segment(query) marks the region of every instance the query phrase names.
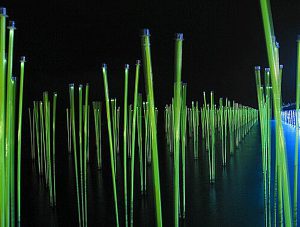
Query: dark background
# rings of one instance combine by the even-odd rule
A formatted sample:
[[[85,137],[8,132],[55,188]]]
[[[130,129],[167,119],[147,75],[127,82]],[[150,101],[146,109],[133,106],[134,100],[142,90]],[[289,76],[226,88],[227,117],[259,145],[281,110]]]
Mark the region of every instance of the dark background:
[[[25,100],[26,106],[34,99],[40,98],[43,90],[57,91],[62,101],[67,101],[68,82],[83,83],[89,82],[91,86],[91,99],[104,99],[103,82],[100,69],[101,63],[106,62],[108,66],[110,93],[112,97],[122,97],[123,89],[123,66],[126,62],[132,66],[129,88],[133,88],[134,80],[133,68],[136,59],[141,59],[141,53],[139,32],[141,28],[149,27],[151,34],[151,43],[154,77],[154,85],[157,105],[162,107],[169,102],[173,92],[173,76],[174,32],[183,32],[185,39],[183,49],[183,70],[182,77],[188,84],[188,101],[195,100],[202,100],[202,91],[215,91],[217,97],[227,97],[243,104],[256,107],[256,94],[253,67],[260,64],[264,68],[267,64],[266,53],[260,13],[259,1],[219,1],[215,0],[205,1],[135,1],[126,1],[111,3],[111,1],[72,1],[57,0],[53,1],[2,1],[1,5],[6,6],[9,18],[15,20],[17,28],[15,36],[15,57],[14,71],[18,77],[19,69],[17,62],[21,55],[26,55],[28,61],[26,65]],[[299,21],[300,2],[283,1],[271,1],[274,20],[275,33],[281,46],[281,63],[285,65],[283,84],[283,102],[289,102],[294,100],[296,49],[296,36],[300,29]],[[144,89],[143,80],[139,86]],[[128,97],[132,97],[132,91]]]

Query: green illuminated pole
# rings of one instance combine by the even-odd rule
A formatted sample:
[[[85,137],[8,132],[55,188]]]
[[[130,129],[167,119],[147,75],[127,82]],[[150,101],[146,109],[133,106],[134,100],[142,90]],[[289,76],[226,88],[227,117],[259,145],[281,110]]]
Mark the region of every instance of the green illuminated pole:
[[[6,210],[7,208],[6,215],[6,224],[10,226],[10,206],[11,188],[10,190],[11,184],[7,181],[10,177],[11,173],[11,156],[13,151],[12,148],[12,136],[11,132],[12,128],[12,121],[15,121],[12,118],[13,93],[12,71],[13,59],[13,51],[14,35],[15,25],[14,21],[9,21],[9,27],[8,25],[9,35],[8,50],[7,69],[6,74],[7,72],[6,83],[7,88],[6,105],[6,120],[5,131],[6,133],[5,138],[5,142],[7,159],[6,166],[5,164],[7,178],[5,179],[7,180],[6,185]]]
[[[167,134],[168,132],[168,138],[169,150],[170,154],[172,152],[171,137],[171,123],[172,125],[171,116],[171,103],[167,108],[167,114],[168,124],[167,128],[168,126]]]
[[[196,125],[196,108],[193,101],[192,102],[191,112],[192,118],[191,116],[192,127],[193,125],[192,129],[193,135],[194,155],[194,159],[198,159],[198,155],[197,142]]]
[[[151,63],[150,42],[150,33],[148,29],[144,29],[141,36],[141,46],[143,55],[143,59],[144,71],[146,83],[146,88],[149,105],[149,112],[150,122],[152,137],[152,168],[153,174],[154,194],[155,198],[156,216],[156,226],[162,226],[162,222],[161,199],[160,187],[159,166],[158,150],[157,141],[156,121],[155,116],[155,107],[154,100],[152,67]]]
[[[70,139],[69,137],[70,143],[70,147],[69,154],[71,154],[72,150],[72,122],[71,124],[72,120],[72,116],[70,112],[70,108],[69,111],[69,135]]]
[[[102,142],[102,122],[101,124],[102,120],[102,104],[103,103],[99,102],[98,114],[99,128],[99,165],[101,170],[102,166],[102,158],[101,154],[102,150],[101,146]]]
[[[47,173],[48,167],[47,163],[46,142],[46,130],[44,109],[46,104],[41,101],[40,102],[40,113],[41,117],[40,120],[41,128],[41,132],[42,144],[41,142],[42,148],[42,154],[43,158],[42,159],[43,171],[42,175],[44,175],[46,180],[46,186],[48,186],[48,171]]]
[[[207,145],[206,140],[207,140],[206,136],[207,138],[206,131],[206,109],[204,105],[203,105],[201,109],[201,125],[202,129],[201,127],[202,131],[202,141],[204,145],[203,146],[204,150],[207,150]]]
[[[138,84],[139,80],[140,64],[140,60],[137,60],[136,63],[135,81],[134,96],[133,115],[132,122],[132,126],[131,131],[132,129],[131,137],[132,135],[131,147],[132,145],[131,152],[131,185],[130,190],[131,188],[130,197],[130,226],[132,227],[133,225],[133,211],[134,187],[134,170],[135,150],[135,145],[136,125],[137,108],[138,96]]]
[[[196,145],[197,155],[197,159],[199,156],[199,103],[200,102],[196,101],[196,107],[195,111],[196,109],[195,115],[196,133]]]
[[[83,138],[82,133],[82,117],[83,113],[82,109],[83,105],[82,99],[83,95],[83,87],[80,83],[79,88],[79,115],[79,138],[79,164],[80,182],[81,208],[82,223],[83,225],[85,224],[84,205],[83,206],[84,202],[84,181],[83,164],[84,166],[83,159],[83,146],[82,142]]]
[[[219,103],[219,110],[220,116],[219,118],[221,134],[221,141],[222,157],[222,163],[224,167],[226,164],[226,157],[225,142],[226,138],[224,138],[224,113],[223,100],[224,99],[220,98]]]
[[[116,174],[117,158],[117,130],[116,121],[117,117],[116,106],[116,99],[112,99],[110,100],[111,106],[112,123],[112,130],[113,140],[113,144],[114,164],[115,172]]]
[[[166,137],[167,147],[169,146],[169,135],[168,137],[169,129],[168,131],[169,127],[169,118],[168,107],[168,103],[165,107],[165,112],[164,116],[165,122],[165,133]]]
[[[175,147],[174,152],[175,150],[174,157],[174,226],[179,226],[179,202],[180,198],[179,191],[179,175],[180,143],[180,128],[181,106],[181,79],[182,57],[182,50],[183,34],[181,33],[177,33],[175,39],[175,55],[174,60],[175,70],[174,74],[175,86],[174,101],[175,107],[174,111],[175,113],[175,130],[174,128],[175,134],[175,144],[174,142]]]
[[[117,108],[118,110],[117,104],[117,100],[118,99],[114,98],[114,102],[112,103],[114,103],[113,110],[114,115],[113,119],[114,131],[114,135],[115,157],[115,172],[117,171],[116,166],[117,168],[117,162],[118,146],[118,130],[117,117],[118,119],[117,114]]]
[[[70,100],[70,111],[72,123],[72,134],[73,142],[74,156],[75,174],[77,197],[77,202],[78,216],[79,226],[81,226],[82,222],[81,212],[80,203],[80,193],[79,186],[78,171],[77,152],[76,137],[75,118],[75,113],[74,94],[74,84],[70,84],[69,86]]]
[[[150,125],[149,120],[149,107],[148,102],[145,102],[146,112],[146,116],[147,132],[148,137],[147,140],[147,151],[146,149],[147,155],[147,162],[150,166],[151,162],[151,129],[149,123]]]
[[[99,139],[98,130],[99,130],[98,127],[99,127],[98,120],[98,115],[97,117],[98,111],[98,102],[94,101],[92,102],[93,108],[94,118],[95,134],[96,149],[97,159],[97,168],[99,169],[100,164],[99,161],[99,144],[98,137]]]
[[[90,85],[86,84],[85,89],[85,96],[84,115],[84,141],[83,160],[83,184],[83,204],[82,210],[84,219],[84,226],[87,226],[87,182],[87,165],[88,159],[87,161],[88,143],[88,111],[89,107],[88,102],[89,90],[89,86]]]
[[[33,161],[34,159],[34,149],[33,134],[32,123],[34,122],[33,119],[30,108],[28,108],[29,119],[30,133],[31,150],[31,157]]]
[[[148,108],[146,102],[143,102],[142,104],[144,112],[144,116],[145,132],[144,152],[144,187],[145,193],[147,190],[147,158],[149,158],[148,155],[149,140],[148,125]]]
[[[123,157],[124,167],[123,165],[124,171],[124,194],[125,212],[125,226],[127,227],[128,225],[128,214],[127,207],[128,209],[127,200],[127,148],[126,150],[127,144],[127,117],[128,109],[127,111],[128,103],[127,105],[128,89],[128,76],[129,66],[127,63],[125,66],[125,75],[124,94],[124,117],[123,136]]]
[[[281,89],[282,85],[281,87],[282,84],[282,80],[283,70],[283,65],[279,65],[279,90],[281,94],[282,87]],[[281,96],[280,104],[282,107],[282,98]]]
[[[53,188],[52,170],[51,151],[50,131],[50,102],[48,96],[48,92],[44,92],[43,94],[44,108],[44,117],[45,125],[44,123],[45,128],[46,144],[46,162],[47,174],[45,175],[48,183],[50,198],[50,205],[53,206]]]
[[[46,161],[45,156],[45,143],[44,120],[43,106],[43,102],[41,101],[39,102],[39,106],[40,124],[40,128],[41,146],[41,160],[42,170],[41,175],[42,175],[46,174],[45,166]],[[46,179],[46,185],[47,183],[47,177]]]
[[[45,137],[44,120],[43,103],[44,102],[40,101],[39,104],[40,123],[40,129],[41,127],[40,133],[41,141],[41,145],[42,163],[41,161],[42,167],[42,175],[47,175],[46,168],[46,164],[45,145]],[[46,185],[48,185],[48,181],[47,183],[48,178],[46,178]]]
[[[127,126],[128,133],[127,131],[128,139],[128,144],[127,142],[128,148],[127,147],[128,152],[128,157],[131,158],[131,150],[132,144],[131,146],[132,138],[132,134],[131,136],[132,130],[132,106],[130,103],[128,110],[128,128]]]
[[[38,102],[36,101],[34,101],[34,105],[33,109],[35,122],[35,126],[36,140],[37,153],[38,163],[38,172],[40,176],[41,174],[41,156],[40,152],[41,154],[40,147],[40,140],[39,123],[39,119]]]
[[[16,76],[11,78],[12,82],[12,97],[11,116],[11,146],[10,165],[11,169],[10,176],[10,210],[11,226],[15,226],[15,152],[14,154],[15,148],[15,125],[16,105],[16,90],[17,80]]]
[[[189,130],[189,137],[192,137],[192,126],[193,128],[192,121],[192,109],[190,108],[188,108],[188,116]]]
[[[205,119],[206,140],[206,148],[208,152],[210,155],[211,150],[210,149],[210,126],[209,128],[210,113],[209,106],[206,101],[206,94],[207,93],[203,92],[203,97],[204,103],[203,108],[204,106],[205,117],[206,121]],[[211,158],[209,154],[209,166],[211,165]]]
[[[119,226],[118,209],[117,195],[116,186],[115,169],[114,162],[114,156],[112,140],[111,121],[110,114],[109,95],[107,79],[107,68],[106,64],[103,64],[102,66],[102,70],[104,83],[105,95],[106,103],[106,107],[107,121],[109,137],[110,155],[111,164],[112,178],[113,188],[115,207],[115,211],[116,225]]]
[[[52,144],[53,162],[53,198],[54,206],[56,206],[56,167],[55,163],[56,163],[55,159],[56,155],[55,150],[56,152],[55,146],[56,148],[55,144],[56,126],[56,109],[57,97],[57,93],[54,93],[53,96],[53,109],[52,126]]]
[[[31,122],[32,138],[32,143],[33,157],[32,157],[35,164],[36,160],[38,163],[37,156],[38,156],[36,146],[36,128],[35,130],[36,119],[34,107],[30,108],[28,108],[29,113],[30,111],[31,118]]]
[[[35,131],[35,120],[36,122],[35,115],[33,113],[33,109],[31,113],[32,117],[32,133],[33,141],[32,139],[33,147],[33,151],[34,157],[33,155],[34,162],[36,159],[37,154],[35,143],[36,145],[36,139],[35,134],[36,136]]]
[[[140,94],[138,94],[137,111],[137,128],[138,142],[139,158],[140,176],[141,190],[141,194],[145,193],[144,192],[144,184],[143,175],[144,177],[143,170],[143,161],[142,144],[142,110],[142,95]]]
[[[211,120],[210,118],[211,128],[211,169],[211,176],[210,180],[212,184],[215,180],[215,115],[214,98],[214,94],[215,93],[211,92],[211,104],[210,108],[211,108],[210,112]]]
[[[98,170],[100,170],[102,165],[101,154],[101,103],[99,102],[93,102],[94,115],[95,131],[96,140],[97,154],[97,164]]]
[[[5,64],[5,46],[6,16],[7,18],[6,12],[6,8],[1,7],[0,10],[0,216],[0,220],[1,226],[5,226],[5,190],[6,186],[5,181],[5,124],[6,104],[6,87]]]
[[[266,184],[267,194],[267,212],[268,222],[271,223],[271,216],[270,201],[270,197],[271,177],[271,92],[270,77],[270,73],[269,71],[265,74],[266,78],[265,80],[266,82],[266,111],[267,117],[266,115],[267,121],[266,120],[267,134],[267,139],[266,144],[267,150],[266,149],[267,160],[267,164],[266,162],[267,168],[267,180]],[[280,104],[281,102],[281,97],[280,99]]]
[[[119,150],[120,145],[119,147],[120,142],[119,144],[120,138],[120,107],[117,108],[116,122],[117,130],[116,129],[117,135],[116,139],[117,143],[117,152],[119,155],[120,149]]]
[[[227,136],[228,126],[227,128],[228,120],[228,100],[226,97],[225,101],[224,118],[224,148],[225,160],[227,160]]]
[[[25,57],[21,57],[20,63],[21,61],[20,72],[20,82],[19,99],[19,103],[18,126],[18,159],[17,163],[18,167],[17,172],[17,219],[19,224],[21,221],[21,154],[22,134],[22,120],[23,100],[23,91],[24,77]]]
[[[170,105],[170,151],[171,153],[174,152],[174,98],[173,96],[172,101]]]
[[[230,139],[230,143],[231,155],[234,155],[235,147],[234,141],[235,131],[235,105],[236,105],[234,101],[232,101],[231,112],[231,128]]]
[[[87,117],[87,146],[86,144],[87,148],[87,163],[89,163],[90,145],[89,143],[90,139],[90,107],[88,104]]]
[[[44,126],[43,109],[43,103],[42,101],[38,101],[38,109],[40,118],[39,121],[40,135],[41,141],[40,146],[41,144],[40,150],[41,148],[41,176],[44,175],[45,169],[45,164],[44,166],[45,161],[44,154],[45,154],[44,137]]]
[[[70,148],[69,143],[70,145],[69,140],[69,132],[70,134],[69,129],[69,110],[70,109],[66,108],[66,113],[67,127],[67,131],[68,145],[68,150],[70,153]]]

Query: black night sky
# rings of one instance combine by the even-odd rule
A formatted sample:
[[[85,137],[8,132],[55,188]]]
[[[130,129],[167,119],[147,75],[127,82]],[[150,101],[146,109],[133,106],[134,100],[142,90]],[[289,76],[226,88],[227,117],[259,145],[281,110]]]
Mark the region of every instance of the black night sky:
[[[123,67],[125,63],[132,65],[130,83],[129,87],[133,89],[135,60],[141,58],[140,42],[139,32],[141,28],[149,28],[151,33],[151,44],[156,102],[159,107],[169,103],[173,92],[173,78],[174,32],[184,32],[183,61],[183,72],[182,77],[188,84],[188,101],[195,100],[202,100],[202,91],[215,91],[217,97],[226,97],[249,106],[256,106],[256,93],[253,69],[255,65],[267,66],[266,52],[260,12],[259,1],[239,1],[235,0],[225,1],[159,1],[155,3],[151,1],[128,1],[108,3],[112,1],[60,1],[56,0],[35,2],[31,1],[5,1],[1,4],[7,8],[9,19],[16,21],[17,30],[15,36],[15,63],[21,55],[27,56],[25,91],[25,104],[41,97],[42,91],[57,91],[63,100],[67,95],[68,83],[91,83],[91,99],[102,99],[104,95],[102,91],[103,83],[100,69],[101,63],[106,62],[108,67],[111,96],[122,97],[123,87]],[[299,19],[300,3],[288,1],[272,1],[272,8],[275,31],[281,47],[281,63],[285,65],[283,84],[283,102],[289,102],[294,100],[296,45],[296,37],[300,30]],[[15,71],[18,76],[18,65],[14,64]],[[144,89],[144,85],[142,81],[140,87]]]

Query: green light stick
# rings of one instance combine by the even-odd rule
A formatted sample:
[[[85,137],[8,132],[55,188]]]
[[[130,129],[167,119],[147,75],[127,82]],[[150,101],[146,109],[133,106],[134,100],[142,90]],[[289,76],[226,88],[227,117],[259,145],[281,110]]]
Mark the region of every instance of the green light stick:
[[[11,226],[15,226],[15,152],[14,154],[15,148],[15,125],[16,105],[16,87],[17,79],[16,77],[12,77],[12,97],[11,116],[11,132],[10,130],[11,136],[11,146],[10,165],[11,169],[10,176],[10,210]]]
[[[88,119],[89,107],[88,102],[89,90],[89,86],[90,85],[86,84],[85,89],[85,96],[84,115],[84,141],[83,160],[83,187],[83,198],[84,200],[82,204],[83,204],[83,206],[82,210],[83,214],[84,226],[87,226],[88,221],[87,220],[87,166],[88,158],[87,160],[88,146]]]
[[[127,207],[128,209],[127,200],[127,148],[126,150],[127,146],[127,117],[128,109],[127,111],[128,103],[127,105],[128,89],[128,77],[129,65],[127,64],[125,64],[125,75],[124,94],[124,117],[123,136],[123,157],[124,167],[123,165],[124,171],[124,194],[125,212],[125,226],[127,227],[128,225],[128,214]]]
[[[160,227],[162,224],[161,198],[160,188],[159,165],[158,151],[157,142],[157,132],[156,128],[155,107],[154,101],[153,82],[152,67],[151,63],[150,42],[150,33],[148,29],[143,29],[141,37],[141,46],[143,55],[144,71],[146,82],[146,88],[149,106],[149,112],[150,122],[152,137],[152,168],[153,174],[154,194],[155,198],[156,216],[156,225]]]
[[[185,152],[186,148],[186,119],[187,115],[186,96],[186,90],[187,86],[184,82],[184,84],[182,84],[182,105],[181,109],[182,113],[181,122],[181,137],[182,145],[181,143],[182,155],[182,199],[183,203],[182,210],[182,217],[184,220],[185,216],[185,207],[186,195],[185,191],[186,185],[185,181],[186,163],[186,156]]]
[[[5,139],[5,152],[7,156],[5,168],[6,168],[6,210],[6,223],[9,227],[10,223],[10,203],[11,191],[10,189],[11,185],[9,181],[9,180],[11,176],[11,156],[13,151],[12,148],[12,134],[11,132],[14,119],[12,119],[12,114],[13,94],[13,90],[12,85],[13,87],[12,76],[13,55],[13,51],[14,35],[15,25],[14,21],[9,21],[9,26],[7,27],[9,31],[8,54],[7,67],[6,90],[7,88],[6,99],[6,117],[5,134],[6,132]]]
[[[70,100],[70,109],[72,128],[73,147],[74,151],[74,158],[75,172],[76,188],[77,194],[76,192],[77,197],[77,201],[78,215],[79,226],[81,226],[82,222],[81,224],[82,217],[81,217],[80,198],[79,184],[78,173],[77,152],[76,137],[75,118],[75,114],[74,95],[74,84],[70,84],[69,86]]]
[[[6,87],[5,64],[5,46],[6,16],[7,18],[6,12],[6,8],[1,7],[0,10],[0,175],[0,220],[1,226],[5,226],[5,211],[6,213],[5,204],[5,190],[6,186],[5,181],[5,124],[6,102]]]
[[[110,113],[109,96],[107,78],[107,68],[106,64],[103,64],[102,66],[102,70],[104,83],[105,95],[106,103],[106,107],[107,121],[109,137],[110,155],[111,165],[112,177],[113,189],[115,206],[115,210],[116,226],[119,226],[118,210],[116,184],[115,174],[114,157],[113,147],[112,140],[111,122]]]
[[[20,224],[21,220],[21,154],[22,134],[22,120],[23,100],[23,89],[24,77],[25,57],[21,57],[20,63],[21,61],[20,72],[20,81],[19,100],[19,104],[18,123],[18,159],[17,163],[18,167],[17,172],[17,199],[17,219]]]
[[[56,151],[55,146],[56,148],[55,144],[56,126],[56,108],[57,98],[57,94],[56,91],[53,95],[53,109],[52,126],[52,144],[53,162],[53,198],[54,206],[56,206],[56,167],[55,162],[56,164],[55,158],[56,156],[55,149]]]
[[[137,60],[136,63],[135,81],[134,96],[133,116],[132,119],[132,130],[131,137],[132,135],[131,147],[132,145],[131,152],[131,181],[130,204],[130,226],[132,227],[133,225],[133,209],[134,189],[134,170],[135,150],[135,145],[136,125],[137,112],[138,92],[138,84],[139,80],[140,64],[140,60]]]
[[[182,57],[182,50],[183,34],[181,33],[177,33],[175,37],[175,55],[174,60],[175,70],[174,74],[175,86],[174,101],[175,107],[174,109],[175,115],[174,114],[175,119],[174,123],[175,141],[174,146],[175,144],[174,163],[174,224],[175,226],[179,226],[179,202],[180,198],[179,193],[179,174],[180,142],[180,128],[181,106],[181,79]]]

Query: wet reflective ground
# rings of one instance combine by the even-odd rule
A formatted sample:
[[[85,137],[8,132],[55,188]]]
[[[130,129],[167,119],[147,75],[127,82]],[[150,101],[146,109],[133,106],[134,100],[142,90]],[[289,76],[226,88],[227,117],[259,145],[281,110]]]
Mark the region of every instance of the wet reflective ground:
[[[261,170],[260,129],[256,123],[249,133],[241,143],[233,156],[228,156],[229,163],[226,168],[221,167],[221,154],[217,155],[216,184],[209,184],[207,152],[201,147],[198,161],[193,159],[192,143],[190,140],[187,152],[186,175],[186,219],[182,222],[182,226],[264,226],[263,180]],[[28,148],[23,150],[22,212],[22,226],[77,226],[77,210],[75,180],[73,161],[73,156],[67,153],[66,132],[58,132],[57,141],[57,207],[53,209],[49,207],[48,192],[36,172],[36,167],[31,164]],[[104,158],[103,170],[97,171],[94,155],[95,149],[93,136],[94,132],[91,125],[90,156],[90,161],[88,169],[88,226],[115,226],[113,197],[108,152],[105,148],[105,143],[103,148]],[[159,149],[160,155],[160,171],[163,219],[164,226],[173,226],[173,198],[172,157],[166,149],[162,133]],[[136,157],[135,180],[135,197],[134,218],[135,226],[155,226],[154,206],[153,201],[151,175],[151,166],[148,166],[148,180],[147,184],[148,193],[140,196],[139,189],[140,182],[139,174],[138,161]],[[118,155],[117,178],[119,207],[119,217],[121,226],[124,226],[123,188],[122,163],[121,155]],[[220,152],[220,148],[217,146],[216,152]]]

